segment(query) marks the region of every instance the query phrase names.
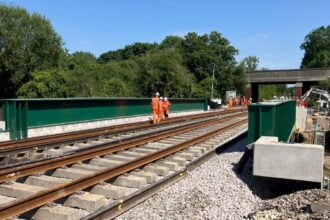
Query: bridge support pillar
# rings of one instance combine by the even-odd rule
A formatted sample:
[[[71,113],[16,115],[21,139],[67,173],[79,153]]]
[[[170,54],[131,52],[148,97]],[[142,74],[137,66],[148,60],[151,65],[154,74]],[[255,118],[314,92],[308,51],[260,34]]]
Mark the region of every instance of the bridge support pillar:
[[[255,83],[251,83],[251,94],[252,102],[254,103],[259,101],[259,85]]]
[[[247,99],[251,98],[251,84],[246,84],[245,92],[245,96]]]
[[[303,83],[301,82],[296,82],[295,91],[295,96],[299,98],[303,95]]]

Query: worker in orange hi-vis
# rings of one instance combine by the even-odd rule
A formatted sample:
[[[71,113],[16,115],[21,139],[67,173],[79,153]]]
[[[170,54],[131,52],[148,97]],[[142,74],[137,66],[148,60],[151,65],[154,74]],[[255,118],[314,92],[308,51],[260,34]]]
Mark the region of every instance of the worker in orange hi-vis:
[[[168,97],[165,97],[163,102],[163,106],[164,114],[165,118],[168,118],[169,114],[169,108],[171,104],[167,98]]]
[[[160,93],[156,92],[154,97],[153,97],[151,102],[152,114],[152,119],[153,123],[157,123],[158,122],[159,106],[159,94]]]
[[[228,101],[228,109],[231,110],[232,110],[233,102],[233,100],[231,96]]]
[[[238,95],[235,99],[235,105],[238,106],[239,106],[240,101]]]
[[[242,96],[240,102],[241,106],[244,106],[244,98]]]
[[[160,97],[159,100],[159,105],[158,118],[158,122],[159,122],[163,120],[164,120],[164,116],[163,103],[163,97]]]

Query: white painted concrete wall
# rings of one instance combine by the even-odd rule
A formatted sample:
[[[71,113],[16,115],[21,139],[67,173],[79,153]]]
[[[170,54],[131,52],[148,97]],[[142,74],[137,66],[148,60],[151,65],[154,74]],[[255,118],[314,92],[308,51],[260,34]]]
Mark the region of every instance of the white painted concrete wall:
[[[323,177],[324,149],[324,147],[320,145],[304,144],[291,144],[278,142],[278,137],[265,137],[263,136],[258,139],[254,146],[253,171],[253,175],[256,176],[278,178],[303,181],[318,182],[322,183]]]
[[[1,131],[0,132],[0,141],[6,141],[10,140],[9,132]]]

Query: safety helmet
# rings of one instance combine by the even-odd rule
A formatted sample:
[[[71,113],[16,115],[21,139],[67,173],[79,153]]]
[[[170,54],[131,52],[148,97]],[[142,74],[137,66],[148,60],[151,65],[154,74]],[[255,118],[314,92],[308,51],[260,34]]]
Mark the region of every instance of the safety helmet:
[[[156,91],[155,96],[159,96],[160,95],[158,91],[157,93]]]
[[[167,101],[167,97],[164,97],[164,101]]]
[[[161,100],[163,100],[163,97],[158,98]]]

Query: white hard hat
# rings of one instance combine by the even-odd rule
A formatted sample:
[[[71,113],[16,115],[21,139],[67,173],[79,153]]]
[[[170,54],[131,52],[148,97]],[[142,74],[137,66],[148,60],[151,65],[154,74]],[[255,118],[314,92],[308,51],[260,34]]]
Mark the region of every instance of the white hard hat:
[[[164,100],[167,101],[167,97],[164,97]]]
[[[160,95],[157,91],[155,94],[155,96],[159,96]]]
[[[158,98],[161,100],[164,98],[162,97]]]

